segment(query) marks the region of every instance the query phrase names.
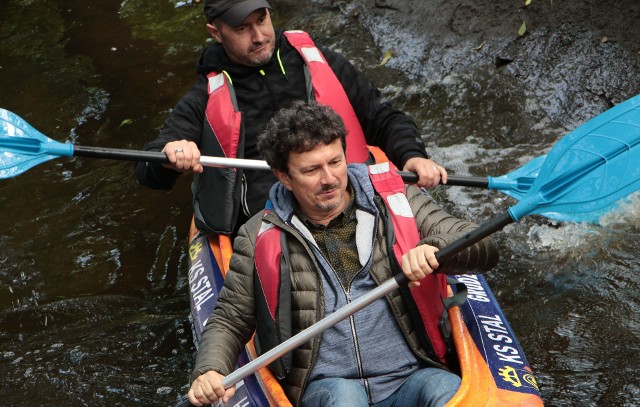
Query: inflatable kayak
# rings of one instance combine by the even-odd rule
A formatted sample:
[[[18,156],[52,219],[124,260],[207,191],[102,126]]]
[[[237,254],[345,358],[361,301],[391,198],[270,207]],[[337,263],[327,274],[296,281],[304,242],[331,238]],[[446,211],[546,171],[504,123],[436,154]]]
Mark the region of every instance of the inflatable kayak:
[[[462,377],[461,387],[447,406],[539,406],[543,405],[534,376],[521,347],[514,333],[482,275],[462,275],[452,277],[468,287],[468,299],[464,304],[450,309],[449,314]],[[189,240],[189,287],[191,306],[191,316],[194,340],[197,346],[208,318],[213,311],[227,271],[232,251],[232,243],[229,237],[224,235],[207,235],[199,233],[192,223]],[[236,385],[236,394],[228,405],[255,406],[292,406],[278,382],[267,368],[263,368]],[[238,365],[242,366],[257,356],[251,340],[238,360]]]

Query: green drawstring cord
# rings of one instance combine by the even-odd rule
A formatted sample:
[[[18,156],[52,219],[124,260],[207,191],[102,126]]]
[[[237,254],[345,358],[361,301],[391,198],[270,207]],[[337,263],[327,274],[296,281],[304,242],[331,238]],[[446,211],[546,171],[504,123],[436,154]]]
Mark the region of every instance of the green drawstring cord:
[[[222,72],[227,78],[230,84],[233,85],[232,80],[229,74],[224,70]]]
[[[281,67],[281,72],[282,72],[286,80],[287,78],[286,73],[281,59],[280,56],[280,50],[278,47],[277,54],[277,59],[279,63],[280,69]]]

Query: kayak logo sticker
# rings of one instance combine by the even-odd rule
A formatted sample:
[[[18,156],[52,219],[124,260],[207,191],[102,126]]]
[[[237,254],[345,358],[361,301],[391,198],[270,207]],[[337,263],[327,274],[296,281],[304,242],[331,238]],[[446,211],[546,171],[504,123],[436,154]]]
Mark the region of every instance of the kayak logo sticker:
[[[191,261],[195,261],[196,259],[202,251],[202,247],[203,245],[201,240],[198,240],[191,244],[189,248],[189,254]]]
[[[506,366],[498,370],[499,374],[503,379],[504,381],[509,382],[512,386],[517,388],[524,387],[530,387],[539,390],[536,380],[534,376],[530,370],[524,369],[517,369],[510,366]]]

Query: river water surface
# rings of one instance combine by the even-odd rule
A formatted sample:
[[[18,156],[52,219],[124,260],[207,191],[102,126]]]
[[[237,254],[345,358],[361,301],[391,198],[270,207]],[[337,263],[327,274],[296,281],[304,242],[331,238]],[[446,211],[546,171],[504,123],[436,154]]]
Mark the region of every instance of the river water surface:
[[[173,405],[185,393],[194,355],[189,321],[186,279],[186,238],[191,215],[189,177],[183,177],[172,192],[151,191],[136,184],[132,162],[62,158],[38,165],[16,178],[0,180],[0,384],[3,405]],[[52,139],[89,146],[138,149],[154,137],[174,104],[193,85],[195,61],[207,38],[200,5],[176,0],[143,0],[78,2],[69,0],[38,1],[5,0],[0,30],[0,107],[13,111]],[[595,225],[555,223],[539,216],[531,216],[495,235],[501,249],[501,264],[486,276],[529,358],[546,405],[640,405],[640,239],[640,216],[636,200]],[[546,122],[538,127],[520,123],[509,111],[526,108],[526,99],[507,105],[472,98],[473,83],[498,87],[506,93],[513,84],[491,76],[470,78],[468,106],[452,106],[443,89],[452,84],[410,82],[402,73],[380,64],[384,53],[358,25],[344,21],[337,11],[311,3],[296,12],[291,1],[271,1],[280,10],[275,19],[290,28],[307,28],[319,40],[340,49],[371,77],[395,104],[413,115],[426,136],[436,129],[438,137],[426,138],[431,155],[457,175],[503,175],[546,151],[566,130]],[[501,193],[446,186],[435,193],[450,211],[481,223],[504,211],[515,202]],[[493,114],[459,117],[448,130],[423,112],[440,111],[444,118],[456,111],[471,111],[480,103]],[[532,134],[511,131],[526,126]],[[499,129],[498,134],[482,135],[489,129]]]

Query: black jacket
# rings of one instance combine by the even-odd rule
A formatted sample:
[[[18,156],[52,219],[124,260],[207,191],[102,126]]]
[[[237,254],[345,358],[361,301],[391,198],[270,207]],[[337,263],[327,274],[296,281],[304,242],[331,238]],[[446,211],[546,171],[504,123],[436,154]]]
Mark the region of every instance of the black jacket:
[[[304,73],[302,59],[278,29],[276,33],[276,45],[284,69],[283,73],[275,52],[270,62],[258,69],[235,64],[230,61],[220,44],[216,44],[204,50],[197,64],[198,82],[176,105],[157,139],[144,146],[145,150],[160,151],[167,142],[185,139],[193,141],[200,146],[204,128],[204,116],[208,98],[206,73],[225,70],[231,77],[239,108],[243,115],[242,151],[237,152],[239,158],[260,159],[256,146],[256,139],[276,111],[289,106],[295,100],[309,100]],[[391,161],[401,168],[409,158],[426,156],[424,144],[414,123],[404,113],[392,108],[390,104],[360,71],[339,54],[322,47],[318,46],[343,86],[360,122],[368,144],[381,147]],[[243,222],[264,207],[270,186],[277,180],[269,171],[247,170],[234,174],[235,179],[220,186],[197,179],[193,194],[201,193],[197,200],[200,207],[208,208],[222,196],[227,196],[234,207],[233,211],[224,215],[223,226],[208,227],[221,222],[214,218],[220,215],[220,210],[212,211],[208,225],[198,225],[201,230],[233,234]],[[138,162],[136,166],[136,176],[141,184],[156,189],[171,189],[180,173],[157,164]],[[228,178],[228,174],[218,169],[206,168],[204,178],[217,171],[216,177]]]

